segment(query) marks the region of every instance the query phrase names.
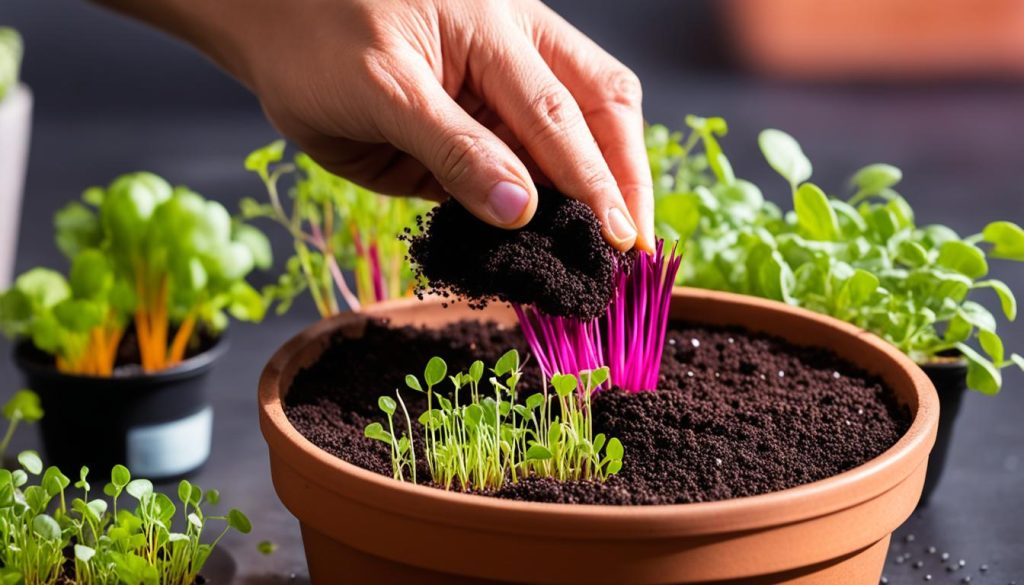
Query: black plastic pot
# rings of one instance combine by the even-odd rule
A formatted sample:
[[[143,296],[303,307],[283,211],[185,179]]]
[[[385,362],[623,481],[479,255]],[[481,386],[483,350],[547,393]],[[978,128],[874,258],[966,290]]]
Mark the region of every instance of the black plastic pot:
[[[155,373],[104,378],[63,374],[55,369],[51,359],[27,342],[18,343],[14,350],[15,363],[22,372],[27,386],[39,394],[45,414],[40,425],[46,463],[56,465],[69,475],[76,474],[81,465],[85,465],[102,476],[115,464],[126,464],[135,476],[156,480],[166,480],[186,476],[198,470],[208,459],[211,447],[213,411],[207,396],[206,382],[210,370],[227,349],[227,342],[220,338],[207,350],[168,370]]]
[[[967,391],[967,363],[960,360],[926,364],[922,368],[934,385],[940,400],[940,417],[935,446],[930,455],[925,483],[919,507],[926,506],[930,498],[940,481],[946,465],[948,451],[954,431],[955,422],[959,412],[963,397]]]

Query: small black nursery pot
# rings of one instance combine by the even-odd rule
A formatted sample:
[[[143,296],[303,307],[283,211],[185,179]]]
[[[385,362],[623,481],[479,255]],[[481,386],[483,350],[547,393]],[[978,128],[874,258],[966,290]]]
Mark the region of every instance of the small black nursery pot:
[[[207,350],[184,361],[178,366],[160,372],[104,378],[64,374],[53,366],[52,357],[40,352],[29,342],[17,343],[14,353],[15,362],[24,375],[26,384],[39,394],[45,414],[40,424],[46,463],[66,469],[77,469],[84,464],[94,470],[109,471],[114,464],[126,464],[136,475],[156,480],[164,480],[186,476],[198,470],[207,461],[211,449],[213,410],[207,396],[207,376],[227,348],[227,342],[220,338]]]
[[[934,491],[940,482],[946,463],[956,420],[963,398],[967,391],[967,363],[961,359],[926,364],[921,367],[934,385],[938,394],[940,403],[940,413],[936,443],[931,453],[921,500],[919,506],[922,507],[927,505]]]

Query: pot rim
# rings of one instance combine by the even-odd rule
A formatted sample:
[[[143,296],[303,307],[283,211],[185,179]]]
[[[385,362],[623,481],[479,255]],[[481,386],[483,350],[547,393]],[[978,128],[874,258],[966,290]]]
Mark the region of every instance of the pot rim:
[[[262,373],[259,386],[260,425],[269,448],[310,481],[319,481],[343,497],[352,498],[391,514],[400,514],[457,526],[475,526],[508,533],[536,533],[538,523],[560,533],[595,539],[627,539],[722,533],[781,525],[826,515],[852,507],[895,488],[926,463],[938,425],[939,403],[935,388],[924,372],[907,356],[877,336],[842,321],[790,305],[757,297],[675,286],[672,296],[725,303],[785,314],[788,318],[810,320],[852,337],[891,358],[913,387],[911,401],[917,400],[910,427],[897,442],[880,455],[846,472],[818,481],[767,494],[709,502],[630,506],[525,502],[449,491],[403,482],[361,468],[320,449],[297,431],[284,413],[282,389],[277,384],[293,358],[303,350],[345,324],[423,302],[416,299],[401,299],[372,306],[358,316],[348,312],[320,321],[303,330],[275,352]],[[358,489],[375,496],[371,499],[352,494]],[[464,512],[457,515],[445,512],[457,508]]]
[[[28,358],[25,354],[35,349],[30,339],[20,339],[15,342],[12,353],[14,363],[22,372],[48,380],[57,380],[70,385],[93,384],[99,381],[105,381],[113,388],[142,385],[153,383],[164,384],[194,377],[207,371],[222,358],[231,345],[228,340],[227,328],[214,339],[213,345],[202,352],[186,359],[176,366],[155,372],[109,377],[64,373],[59,371],[53,365],[44,365]]]

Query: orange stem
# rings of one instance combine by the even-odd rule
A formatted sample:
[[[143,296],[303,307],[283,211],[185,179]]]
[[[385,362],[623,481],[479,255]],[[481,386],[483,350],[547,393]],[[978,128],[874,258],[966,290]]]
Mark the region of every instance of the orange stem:
[[[196,320],[194,314],[190,313],[188,317],[183,321],[174,338],[171,348],[167,366],[170,367],[176,365],[182,361],[187,347],[187,344],[193,332]]]

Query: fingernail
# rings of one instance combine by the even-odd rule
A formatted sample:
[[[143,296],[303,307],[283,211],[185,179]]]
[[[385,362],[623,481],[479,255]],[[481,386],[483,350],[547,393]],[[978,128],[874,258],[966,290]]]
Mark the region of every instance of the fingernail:
[[[524,188],[514,183],[502,181],[493,187],[488,196],[487,205],[491,214],[498,223],[507,225],[515,223],[524,213],[529,203],[529,194]]]
[[[637,233],[636,229],[633,224],[619,208],[613,208],[608,211],[606,220],[608,228],[613,238],[620,244],[628,241],[635,240]]]

